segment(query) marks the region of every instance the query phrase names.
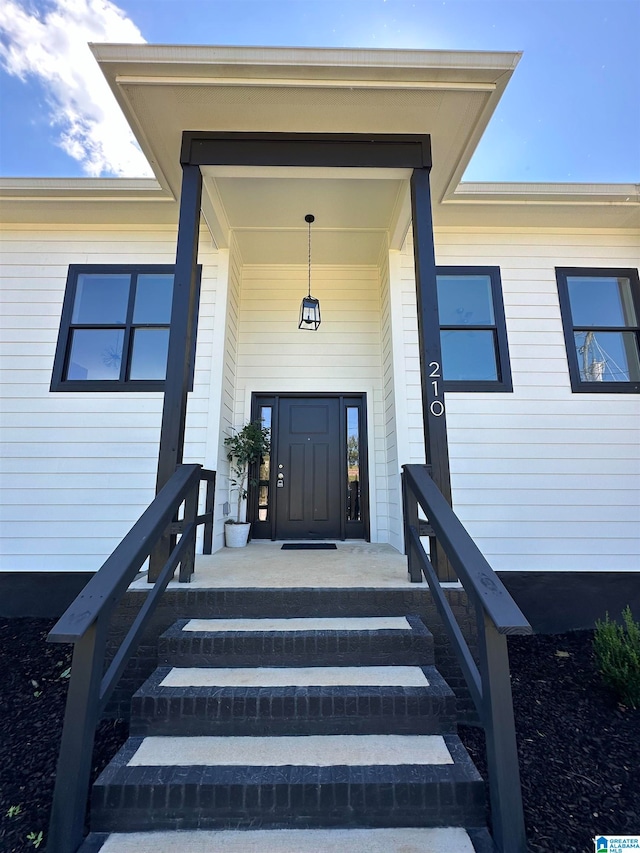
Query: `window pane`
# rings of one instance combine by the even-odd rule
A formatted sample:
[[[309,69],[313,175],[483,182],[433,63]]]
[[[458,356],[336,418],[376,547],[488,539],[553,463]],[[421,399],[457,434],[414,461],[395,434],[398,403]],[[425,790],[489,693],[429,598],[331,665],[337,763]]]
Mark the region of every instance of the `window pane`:
[[[129,295],[130,278],[128,274],[111,274],[78,274],[72,317],[72,324],[98,324],[102,325],[119,324],[124,324],[126,320]]]
[[[259,468],[259,481],[268,481],[270,476],[270,454],[268,453],[262,457]],[[272,406],[262,406],[260,410],[260,417],[262,424],[265,428],[271,429],[272,410]]]
[[[120,370],[122,359],[124,335],[124,329],[77,329],[73,331],[66,378],[71,381],[86,380],[119,380]]]
[[[498,381],[498,376],[495,348],[495,341],[493,331],[463,330],[442,330],[441,335],[441,342],[443,369],[443,379],[447,381]]]
[[[133,319],[134,324],[170,324],[173,289],[173,274],[139,274],[137,281]]]
[[[258,506],[258,521],[268,521],[268,505],[269,489],[268,485],[260,485],[259,489]]]
[[[587,382],[624,382],[640,380],[640,362],[636,335],[632,332],[599,332],[575,332],[574,335],[581,380]]]
[[[272,414],[272,406],[262,406],[260,410],[260,419],[262,423],[265,428],[269,429],[271,428]]]
[[[359,435],[359,409],[355,407],[347,407],[346,411],[347,417],[347,501],[346,508],[348,521],[361,521],[360,508],[360,458]]]
[[[135,329],[129,375],[130,380],[164,380],[166,376],[166,371],[169,337],[169,329]]]
[[[494,325],[494,317],[490,277],[486,275],[450,276],[445,275],[437,275],[437,287],[440,325]]]
[[[637,326],[631,291],[631,284],[629,278],[603,277],[570,277],[567,280],[573,325],[577,327],[584,326]]]

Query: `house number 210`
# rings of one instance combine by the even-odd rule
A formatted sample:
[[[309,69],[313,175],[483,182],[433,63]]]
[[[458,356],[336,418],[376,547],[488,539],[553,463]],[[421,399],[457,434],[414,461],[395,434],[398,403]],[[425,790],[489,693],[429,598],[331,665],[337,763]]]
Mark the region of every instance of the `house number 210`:
[[[430,403],[430,411],[433,416],[438,417],[442,416],[444,413],[444,403],[440,397],[440,386],[439,381],[441,378],[441,368],[438,362],[433,361],[428,364],[431,371],[429,375],[431,382],[435,399]]]

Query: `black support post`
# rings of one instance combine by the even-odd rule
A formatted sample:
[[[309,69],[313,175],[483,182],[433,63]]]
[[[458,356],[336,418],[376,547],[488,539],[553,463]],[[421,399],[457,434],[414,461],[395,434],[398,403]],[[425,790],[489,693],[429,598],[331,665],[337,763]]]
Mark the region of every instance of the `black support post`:
[[[403,507],[404,530],[405,546],[405,553],[408,559],[408,571],[410,583],[418,583],[422,582],[422,572],[413,552],[411,529],[419,530],[419,517],[417,500],[414,492],[408,485],[405,475],[401,473],[401,480]]]
[[[443,384],[435,257],[429,175],[429,168],[413,169],[410,185],[411,194],[419,349],[424,435],[426,462],[431,466],[433,479],[448,503],[452,504],[446,421],[445,400]],[[457,579],[439,543],[430,557],[440,580],[449,581]]]
[[[506,634],[500,634],[490,616],[478,609],[477,613],[480,668],[482,679],[483,712],[482,717],[486,738],[486,750],[492,818],[492,833],[497,849],[502,853],[526,853],[527,849],[512,696]]]
[[[199,298],[198,290],[197,260],[202,188],[202,177],[199,165],[183,165],[183,170],[170,333],[156,488],[156,494],[171,477],[183,458],[184,438],[188,389],[193,370],[192,359],[194,355],[193,343],[197,321],[196,315]],[[170,538],[167,533],[151,556],[148,580],[153,583],[170,554]]]
[[[107,629],[107,619],[99,618],[88,629],[80,640],[74,647],[70,680],[60,750],[58,760],[47,844],[47,849],[53,853],[76,853],[82,843],[84,832],[84,822],[90,779],[95,730],[99,720],[99,697]]]

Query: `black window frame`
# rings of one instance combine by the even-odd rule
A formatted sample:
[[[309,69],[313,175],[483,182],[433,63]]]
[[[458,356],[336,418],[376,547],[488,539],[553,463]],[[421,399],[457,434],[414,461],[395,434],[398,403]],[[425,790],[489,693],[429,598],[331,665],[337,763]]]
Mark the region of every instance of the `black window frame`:
[[[132,291],[129,296],[129,308],[126,322],[121,325],[124,329],[123,362],[126,355],[125,379],[110,380],[100,379],[69,380],[65,378],[73,329],[77,327],[72,322],[74,304],[79,276],[85,274],[125,275],[134,276],[149,274],[162,275],[175,274],[175,264],[70,264],[68,271],[59,330],[54,359],[50,388],[50,392],[113,392],[164,391],[166,379],[127,379],[131,361],[133,330],[137,328],[145,328],[146,324],[133,323],[132,310]],[[193,390],[193,379],[195,356],[196,334],[194,333],[189,390]],[[170,328],[170,323],[154,323],[149,325],[155,328]],[[197,276],[201,279],[202,265],[197,265]],[[90,328],[101,329],[99,324],[91,324]],[[104,328],[113,328],[114,324],[105,324]],[[200,289],[198,281],[197,292],[199,296]],[[81,329],[84,324],[77,324]]]
[[[445,392],[512,392],[513,388],[502,287],[500,267],[496,266],[461,265],[436,265],[436,276],[470,276],[487,275],[491,284],[491,294],[494,319],[493,325],[488,324],[478,325],[460,325],[440,324],[440,331],[453,330],[493,330],[494,348],[498,378],[494,380],[452,380],[442,379]]]
[[[573,393],[640,393],[640,382],[633,380],[617,382],[607,381],[586,381],[581,378],[574,334],[577,331],[634,332],[640,352],[640,278],[637,268],[597,267],[556,267],[555,270],[568,364],[571,388]],[[632,300],[636,315],[636,326],[592,326],[574,325],[570,302],[568,282],[569,277],[596,278],[608,277],[615,278],[628,278],[630,282]]]

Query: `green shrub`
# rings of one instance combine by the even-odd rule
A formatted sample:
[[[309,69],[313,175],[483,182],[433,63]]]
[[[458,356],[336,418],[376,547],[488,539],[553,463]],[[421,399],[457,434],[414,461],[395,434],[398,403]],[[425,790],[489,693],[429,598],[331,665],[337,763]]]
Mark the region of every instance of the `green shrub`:
[[[597,620],[594,638],[594,650],[599,669],[604,679],[616,692],[620,701],[625,705],[632,708],[640,708],[640,625],[633,620],[631,609],[627,606],[622,614],[623,625],[609,620],[608,612],[604,621]]]

